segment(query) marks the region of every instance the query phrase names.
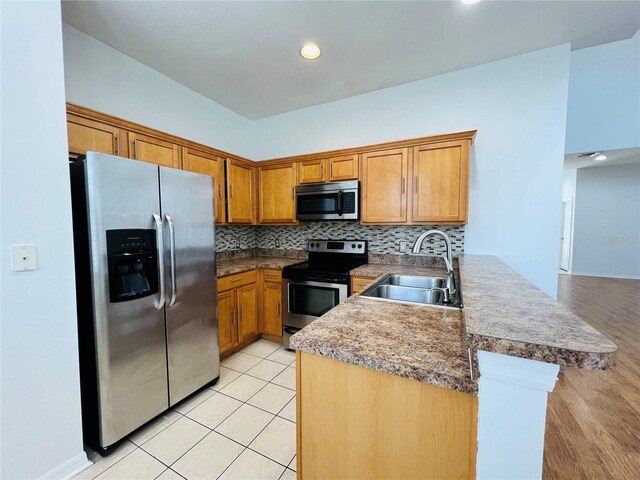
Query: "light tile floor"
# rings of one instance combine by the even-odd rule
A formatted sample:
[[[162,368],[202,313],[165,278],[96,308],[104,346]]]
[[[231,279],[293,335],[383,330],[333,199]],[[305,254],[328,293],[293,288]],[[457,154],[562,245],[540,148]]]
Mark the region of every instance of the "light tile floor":
[[[109,456],[104,458],[90,450],[86,451],[94,464],[79,474],[75,479],[121,480],[150,479],[166,480],[253,479],[295,480],[296,460],[295,355],[273,342],[259,340],[223,361],[221,367],[221,378],[215,386],[197,392],[134,433]]]

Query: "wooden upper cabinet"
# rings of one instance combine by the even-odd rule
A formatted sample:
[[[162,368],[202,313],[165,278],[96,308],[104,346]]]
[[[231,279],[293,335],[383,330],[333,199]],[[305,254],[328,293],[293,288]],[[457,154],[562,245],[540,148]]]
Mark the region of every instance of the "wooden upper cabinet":
[[[227,160],[227,216],[228,223],[233,223],[250,224],[255,223],[255,208],[254,201],[255,195],[254,190],[255,186],[254,181],[254,169],[249,166],[233,160]]]
[[[258,321],[257,298],[257,284],[253,283],[237,289],[238,327],[238,341],[241,343],[255,336],[259,333]]]
[[[214,204],[215,212],[215,220],[217,224],[221,224],[225,222],[225,202],[224,159],[220,157],[196,150],[187,147],[183,147],[182,152],[182,166],[183,170],[209,175],[213,178],[215,200]]]
[[[408,148],[401,148],[374,152],[363,153],[361,157],[361,197],[362,201],[361,208],[361,223],[405,223],[407,219],[407,200]]]
[[[415,147],[413,151],[412,208],[412,221],[417,222],[432,222],[463,223],[467,221],[469,162],[469,141],[439,143]]]
[[[133,132],[129,132],[128,137],[130,158],[169,167],[177,168],[181,168],[180,154],[180,150],[178,145],[161,139]]]
[[[93,120],[71,114],[67,114],[67,128],[69,152],[74,155],[83,155],[90,151],[94,151],[114,155],[127,156],[127,150],[126,133],[121,131],[119,128]],[[125,138],[121,137],[125,134]]]
[[[326,159],[320,159],[316,160],[304,161],[298,163],[299,182],[300,184],[311,183],[317,183],[326,181],[327,175]]]
[[[259,223],[275,223],[279,224],[296,222],[295,204],[296,166],[295,162],[290,164],[259,168]]]
[[[358,155],[345,155],[323,159],[310,160],[298,162],[298,179],[300,184],[326,182],[331,181],[354,180],[359,178],[359,168]]]
[[[345,155],[347,156],[333,157],[328,159],[328,181],[354,180],[359,178],[358,155]]]

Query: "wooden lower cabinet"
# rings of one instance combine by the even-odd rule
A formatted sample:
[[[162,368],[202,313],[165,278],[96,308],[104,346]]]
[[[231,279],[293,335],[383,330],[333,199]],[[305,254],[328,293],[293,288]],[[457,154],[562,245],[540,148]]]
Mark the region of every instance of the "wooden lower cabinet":
[[[252,271],[227,276],[218,280],[219,291],[217,296],[218,306],[218,330],[220,354],[222,355],[245,343],[257,338],[259,333],[258,322],[258,292],[257,271]]]
[[[351,294],[357,293],[362,291],[372,283],[376,279],[374,278],[363,277],[351,276]]]
[[[281,283],[269,282],[265,281],[263,284],[263,325],[262,332],[271,335],[280,337],[283,335],[282,314],[282,287]]]
[[[297,393],[297,478],[308,479],[474,479],[477,443],[477,397],[453,390],[298,351],[296,355]]]
[[[255,337],[259,333],[258,324],[257,293],[257,284],[254,283],[237,289],[238,326],[238,339],[239,343],[243,343]]]

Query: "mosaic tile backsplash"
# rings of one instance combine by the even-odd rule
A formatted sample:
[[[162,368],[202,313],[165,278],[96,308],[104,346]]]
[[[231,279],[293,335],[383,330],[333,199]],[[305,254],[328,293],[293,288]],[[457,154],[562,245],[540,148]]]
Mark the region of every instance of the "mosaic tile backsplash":
[[[464,249],[464,226],[441,225],[425,226],[376,226],[362,225],[358,222],[316,222],[294,226],[218,226],[216,237],[218,252],[237,249],[236,241],[240,241],[240,248],[269,248],[306,250],[309,239],[363,239],[369,241],[369,251],[373,253],[398,253],[401,240],[407,243],[409,249],[420,234],[429,229],[436,228],[445,232],[451,240],[453,253],[462,253]],[[430,238],[423,246],[421,254],[439,254],[443,252],[444,242],[439,238]],[[279,246],[275,247],[276,238],[279,242]]]

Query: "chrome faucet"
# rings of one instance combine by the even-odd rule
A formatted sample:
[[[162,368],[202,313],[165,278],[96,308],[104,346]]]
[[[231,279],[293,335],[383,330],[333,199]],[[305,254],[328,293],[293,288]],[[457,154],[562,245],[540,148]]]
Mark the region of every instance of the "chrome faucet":
[[[412,248],[412,254],[419,254],[426,238],[432,235],[436,235],[442,237],[446,246],[446,256],[443,258],[446,264],[447,276],[447,287],[452,294],[456,292],[453,274],[452,251],[451,242],[447,234],[440,230],[434,229],[421,234],[415,242]]]

